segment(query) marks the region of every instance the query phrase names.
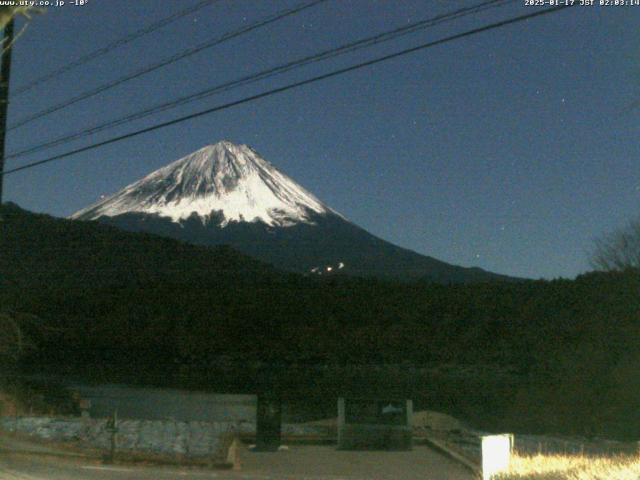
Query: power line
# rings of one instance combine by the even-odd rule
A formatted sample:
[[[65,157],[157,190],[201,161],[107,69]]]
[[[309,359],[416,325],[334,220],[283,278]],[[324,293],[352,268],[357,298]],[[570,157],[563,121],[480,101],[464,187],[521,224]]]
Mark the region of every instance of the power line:
[[[406,25],[397,29],[370,37],[300,59],[219,85],[172,101],[163,103],[142,111],[89,128],[83,131],[60,137],[56,139],[12,153],[7,158],[16,158],[56,146],[117,126],[177,107],[196,100],[200,100],[209,96],[241,86],[247,85],[306,65],[364,48],[400,37],[443,22],[459,18],[466,15],[505,4],[514,2],[516,0],[491,0],[471,7],[467,7],[456,11],[425,20]]]
[[[489,0],[475,5],[409,24],[401,27],[308,56],[231,81],[223,83],[189,95],[113,120],[70,134],[9,154],[6,159],[17,158],[57,146],[118,126],[195,101],[200,100],[221,92],[227,91],[278,75],[304,66],[402,37],[436,25],[489,9],[515,2],[517,0]]]
[[[187,8],[162,19],[157,22],[147,26],[123,37],[103,47],[97,49],[49,73],[35,79],[23,86],[16,89],[12,96],[14,97],[33,89],[33,88],[75,68],[91,61],[116,49],[153,32],[203,8],[220,0],[202,0],[197,3]]]
[[[304,80],[293,83],[234,101],[181,117],[109,139],[47,158],[5,171],[4,175],[10,174],[69,157],[73,155],[91,150],[180,123],[243,104],[337,76],[429,48],[473,35],[520,22],[544,15],[557,12],[574,6],[570,4],[539,11],[515,17],[473,29],[457,34],[409,48],[364,62],[336,70]]]
[[[7,120],[9,91],[10,82],[12,47],[14,39],[14,19],[10,18],[3,30],[3,49],[0,55],[0,204],[2,203],[3,191],[3,177],[2,173],[4,169],[5,157],[6,124]]]
[[[10,131],[42,118],[50,114],[61,110],[81,101],[92,97],[124,83],[140,77],[163,67],[230,40],[310,8],[328,0],[313,0],[303,4],[271,15],[252,24],[230,32],[166,58],[154,64],[145,67],[133,73],[124,76],[93,89],[80,94],[68,100],[52,106],[22,119],[8,129]]]

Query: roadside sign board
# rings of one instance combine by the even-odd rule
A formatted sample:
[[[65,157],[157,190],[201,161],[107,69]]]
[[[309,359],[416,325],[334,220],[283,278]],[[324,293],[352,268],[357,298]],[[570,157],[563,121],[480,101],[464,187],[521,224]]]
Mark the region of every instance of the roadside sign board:
[[[351,399],[339,398],[338,403],[338,449],[409,450],[412,446],[412,434],[411,419],[413,412],[412,401],[404,399]]]

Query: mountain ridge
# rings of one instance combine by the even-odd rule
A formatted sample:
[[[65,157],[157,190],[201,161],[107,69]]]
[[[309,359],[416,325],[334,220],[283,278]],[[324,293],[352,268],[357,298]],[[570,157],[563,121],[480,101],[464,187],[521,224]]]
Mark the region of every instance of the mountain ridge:
[[[454,283],[516,280],[511,277],[488,272],[476,267],[461,267],[397,246],[375,236],[345,218],[261,157],[250,147],[223,141],[202,148],[151,173],[111,196],[74,214],[69,218],[81,220],[96,220],[130,231],[144,231],[200,245],[214,245],[227,244],[250,256],[290,271],[309,274],[344,274],[412,280],[420,279],[442,283]]]
[[[186,219],[194,212],[205,219],[215,211],[221,211],[225,219],[220,226],[224,227],[229,221],[261,221],[270,226],[285,226],[308,221],[309,211],[318,214],[337,213],[325,205],[312,194],[283,174],[246,145],[236,145],[228,141],[221,141],[215,144],[208,145],[156,171],[129,185],[115,194],[71,215],[71,219],[96,219],[103,215],[111,217],[132,212],[148,213],[170,218],[174,223]]]

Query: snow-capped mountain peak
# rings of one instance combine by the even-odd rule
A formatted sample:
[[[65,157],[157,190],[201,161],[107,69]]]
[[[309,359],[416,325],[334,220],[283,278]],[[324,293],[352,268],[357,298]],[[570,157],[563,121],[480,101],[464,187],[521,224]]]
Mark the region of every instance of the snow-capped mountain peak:
[[[225,226],[230,222],[262,222],[271,226],[290,226],[299,223],[312,223],[312,214],[324,215],[335,212],[325,205],[313,195],[281,172],[246,145],[237,145],[227,141],[221,141],[215,144],[206,146],[195,152],[155,171],[111,196],[75,213],[71,218],[90,220],[103,216],[113,217],[127,213],[147,213],[169,218],[175,223],[196,214],[205,222],[214,214],[223,216],[221,226]]]

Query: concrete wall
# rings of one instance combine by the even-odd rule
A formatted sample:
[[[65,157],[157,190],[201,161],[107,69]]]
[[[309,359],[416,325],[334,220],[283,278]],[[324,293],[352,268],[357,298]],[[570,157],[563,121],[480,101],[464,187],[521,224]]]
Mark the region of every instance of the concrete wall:
[[[241,424],[238,428],[236,423],[228,422],[208,422],[196,421],[184,422],[168,420],[136,420],[127,419],[118,421],[117,451],[146,452],[160,455],[183,456],[192,458],[205,457],[209,458],[220,453],[221,444],[224,436],[235,429],[241,433],[255,433],[255,424]],[[109,450],[111,435],[107,428],[107,419],[80,418],[74,417],[0,417],[0,429],[9,432],[16,432],[47,440],[58,442],[71,442],[80,447]],[[282,433],[290,435],[326,434],[326,428],[288,424],[284,424]]]

